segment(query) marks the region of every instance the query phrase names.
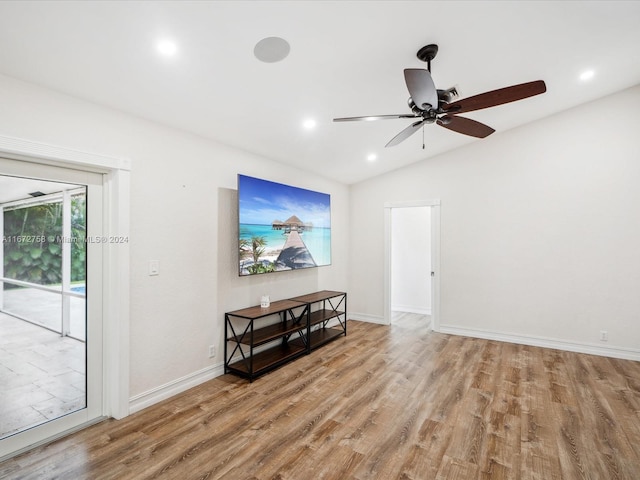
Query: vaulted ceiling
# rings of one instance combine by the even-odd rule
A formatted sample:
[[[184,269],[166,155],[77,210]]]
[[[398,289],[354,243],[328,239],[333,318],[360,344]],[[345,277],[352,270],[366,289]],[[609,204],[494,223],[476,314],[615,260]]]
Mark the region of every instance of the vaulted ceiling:
[[[640,2],[620,1],[441,1],[247,1],[130,1],[124,2],[65,1],[0,2],[0,73],[176,128],[347,183],[353,183],[473,142],[492,141],[504,131],[640,83]],[[494,127],[498,132],[482,141],[429,124],[421,131],[396,147],[383,148],[393,136],[412,122],[406,119],[371,122],[333,123],[333,117],[409,113],[403,68],[427,68],[416,56],[417,50],[429,43],[439,44],[439,52],[432,64],[432,75],[438,89],[457,86],[461,98],[515,84],[542,79],[549,89],[544,95],[464,115]],[[282,37],[290,46],[289,54],[280,62],[265,63],[256,58],[253,47],[266,37]],[[162,39],[174,42],[175,54],[161,55],[156,46]],[[592,79],[580,80],[581,73],[592,69]],[[304,128],[304,121],[315,119],[315,128]]]

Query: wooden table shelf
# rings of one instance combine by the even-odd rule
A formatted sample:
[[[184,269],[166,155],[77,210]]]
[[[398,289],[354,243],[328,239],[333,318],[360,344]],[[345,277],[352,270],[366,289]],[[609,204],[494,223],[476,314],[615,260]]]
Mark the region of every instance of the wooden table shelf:
[[[251,381],[258,376],[263,374],[315,349],[347,333],[346,292],[324,290],[293,298],[274,302],[265,308],[255,306],[225,313],[225,373],[233,373],[247,378]],[[269,317],[279,320],[264,325]],[[256,326],[258,319],[262,325]]]
[[[302,323],[290,320],[282,322],[253,330],[253,342],[248,334],[239,340],[242,344],[258,346],[305,329],[307,328],[306,322]]]
[[[344,330],[336,328],[323,328],[312,331],[308,337],[309,347],[311,351],[319,347],[344,334]],[[299,346],[303,343],[299,338],[288,343]]]
[[[255,354],[249,358],[237,361],[228,365],[227,368],[233,373],[237,373],[243,376],[248,376],[252,372],[266,371],[274,368],[296,357],[306,353],[306,345],[294,342],[289,342],[270,348]],[[253,361],[253,365],[250,364],[251,358]]]
[[[325,322],[335,317],[343,316],[345,312],[341,311],[333,310],[324,309],[311,312],[309,321],[312,326],[316,324]]]
[[[307,341],[309,352],[342,335],[346,336],[347,332],[347,294],[343,292],[324,290],[296,297],[289,299],[308,304],[309,328],[307,334]],[[338,324],[331,326],[329,324],[333,320]]]

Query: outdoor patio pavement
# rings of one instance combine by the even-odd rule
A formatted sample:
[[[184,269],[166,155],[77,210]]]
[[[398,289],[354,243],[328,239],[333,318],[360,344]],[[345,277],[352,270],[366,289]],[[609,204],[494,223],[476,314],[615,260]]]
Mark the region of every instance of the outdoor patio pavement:
[[[63,337],[56,333],[0,312],[0,438],[85,407],[85,343],[68,337]]]
[[[3,291],[3,300],[0,310],[42,325],[60,333],[61,329],[62,294],[31,288],[18,288]],[[85,298],[70,297],[70,336],[82,340],[86,340],[85,305]]]

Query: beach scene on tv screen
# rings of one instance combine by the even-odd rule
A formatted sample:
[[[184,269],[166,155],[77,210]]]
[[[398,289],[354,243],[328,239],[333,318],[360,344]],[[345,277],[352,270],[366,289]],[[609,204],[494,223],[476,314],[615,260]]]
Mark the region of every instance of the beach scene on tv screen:
[[[330,195],[239,174],[238,181],[239,236],[239,275],[249,275],[322,266],[331,264],[331,242]]]

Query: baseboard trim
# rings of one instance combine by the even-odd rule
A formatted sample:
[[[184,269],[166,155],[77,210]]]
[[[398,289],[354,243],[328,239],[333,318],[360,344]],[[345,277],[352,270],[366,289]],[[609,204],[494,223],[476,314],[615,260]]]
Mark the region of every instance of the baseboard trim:
[[[349,312],[348,317],[350,320],[354,320],[378,324],[387,325],[383,317],[374,315],[367,314],[354,312]]]
[[[588,354],[623,359],[636,361],[640,361],[640,350],[630,348],[614,346],[604,347],[600,345],[586,343],[572,342],[550,338],[497,332],[487,330],[468,328],[462,328],[449,325],[440,325],[439,332],[448,334],[478,338],[546,348],[555,349]]]
[[[131,397],[129,403],[129,410],[131,414],[141,410],[185,391],[189,389],[224,374],[224,363],[219,363],[195,372],[142,393]]]

